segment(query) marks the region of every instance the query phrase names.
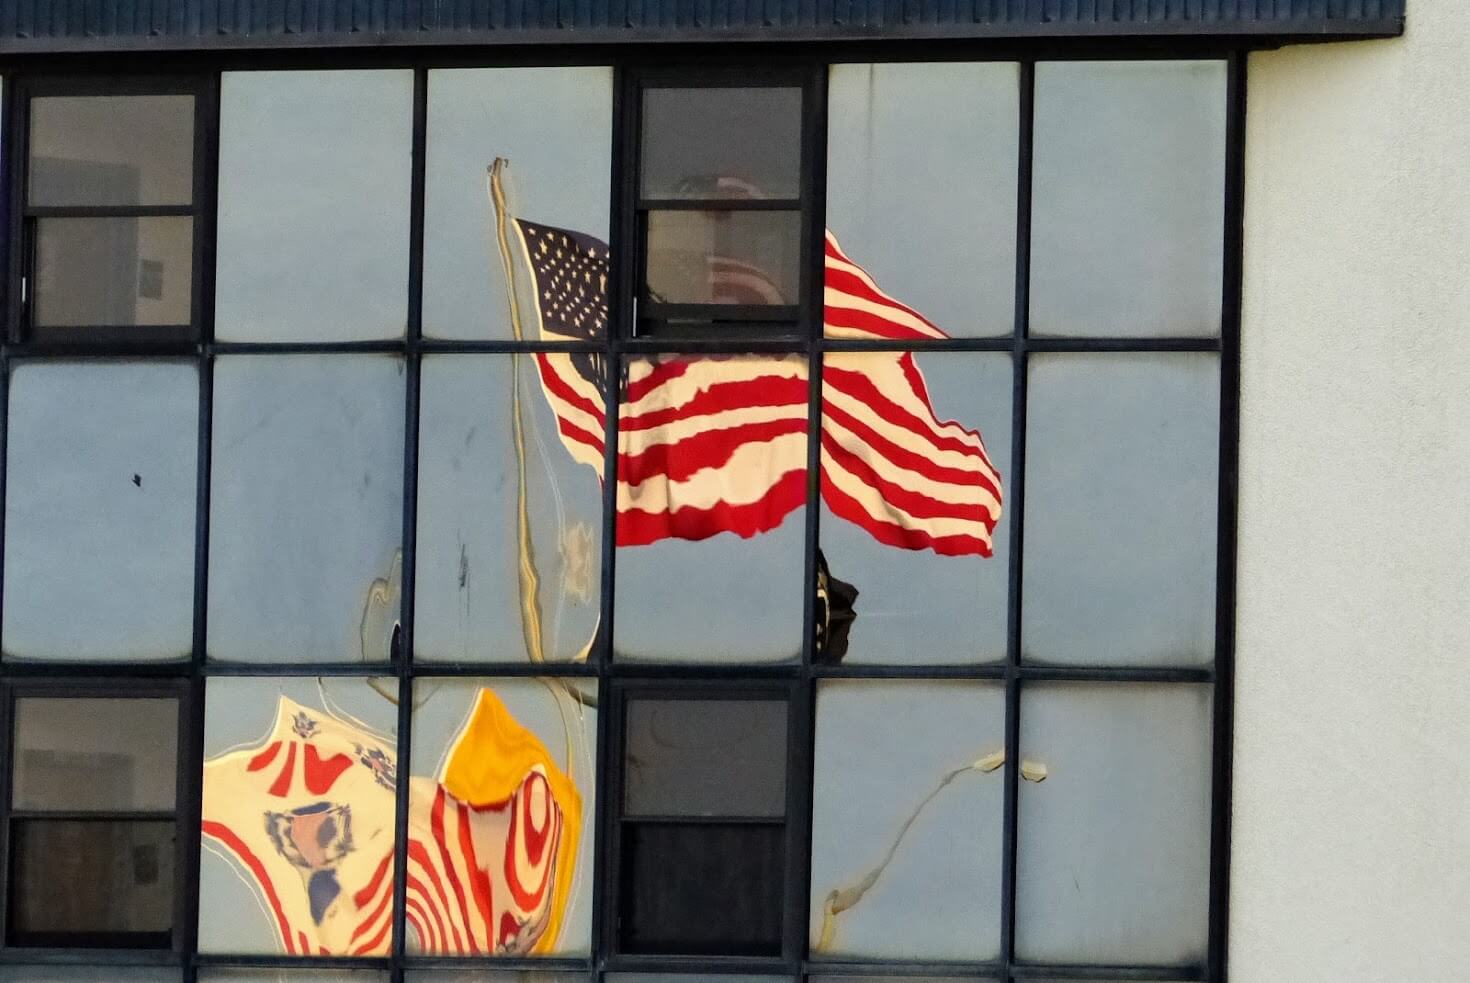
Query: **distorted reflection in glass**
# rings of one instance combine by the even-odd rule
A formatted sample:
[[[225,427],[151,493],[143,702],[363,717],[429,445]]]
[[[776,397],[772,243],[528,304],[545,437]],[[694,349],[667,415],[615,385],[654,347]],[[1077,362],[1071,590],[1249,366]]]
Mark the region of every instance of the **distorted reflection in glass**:
[[[673,304],[793,305],[799,302],[800,262],[800,213],[793,211],[677,211],[650,211],[647,221],[646,296],[651,302]]]
[[[342,341],[402,337],[407,322],[413,71],[395,70],[224,72],[220,92],[219,198],[216,285],[216,336],[225,341]]]
[[[917,310],[951,337],[1010,334],[1014,320],[1018,131],[1018,66],[1010,63],[945,63],[941,64],[850,64],[831,67],[828,96],[826,223],[847,254],[889,292]]]
[[[1027,684],[1022,688],[1020,722],[1021,755],[1045,764],[1045,782],[1020,784],[1016,886],[1016,950],[1026,960],[1098,964],[1186,964],[1204,959],[1207,930],[1211,798],[1211,688],[1192,684]]]
[[[423,331],[426,337],[504,339],[512,337],[503,256],[497,234],[497,218],[487,172],[497,158],[504,160],[503,203],[510,216],[607,240],[611,158],[612,70],[606,66],[489,68],[433,70],[428,75],[424,261]]]
[[[192,646],[198,429],[198,369],[182,362],[110,362],[15,362],[10,382],[6,480],[4,657],[56,661],[153,661],[187,659]]]
[[[596,681],[562,677],[538,679],[420,679],[415,683],[409,816],[409,878],[406,895],[409,952],[437,955],[569,955],[587,953],[590,943],[598,695]],[[459,886],[444,898],[425,887],[436,882]]]
[[[1073,664],[1207,665],[1214,657],[1219,415],[1219,359],[1215,354],[1037,354],[1030,359],[1021,649],[1027,660]]]
[[[1010,357],[1002,353],[827,353],[823,373],[821,564],[817,613],[820,661],[904,664],[955,664],[1000,660],[1006,655],[1008,542],[1002,502],[1010,468],[1012,380]]]
[[[873,958],[933,961],[989,959],[999,955],[1005,714],[1004,688],[990,682],[826,681],[818,685],[812,821],[810,950],[814,958]]]
[[[529,355],[453,355],[425,357],[421,376],[415,639],[416,657],[424,661],[580,661],[589,657],[600,623],[605,368],[601,354],[560,352]]]
[[[802,91],[793,87],[727,87],[699,88],[649,87],[642,92],[641,197],[645,199],[694,198],[796,198],[800,192]]]
[[[198,938],[200,951],[249,954],[386,956],[391,949],[396,770],[397,679],[341,676],[282,678],[261,677],[211,678],[206,691]]]
[[[1036,335],[1211,336],[1219,335],[1222,291],[1225,166],[1226,65],[1224,61],[1041,62],[1035,68],[1030,331]]]
[[[796,660],[801,650],[807,461],[808,370],[805,356],[667,356],[628,359],[624,397],[620,407],[617,502],[617,653],[620,658],[657,661],[764,662]]]
[[[212,658],[248,662],[383,661],[389,659],[399,618],[403,479],[404,365],[389,355],[224,355],[215,362],[209,575],[209,653]]]

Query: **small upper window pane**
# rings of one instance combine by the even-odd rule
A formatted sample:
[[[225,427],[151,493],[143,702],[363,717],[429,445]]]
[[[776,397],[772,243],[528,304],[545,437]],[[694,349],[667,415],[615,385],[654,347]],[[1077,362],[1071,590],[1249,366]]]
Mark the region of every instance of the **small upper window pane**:
[[[406,326],[412,141],[412,72],[408,70],[226,72],[221,93],[218,233],[216,285],[216,335],[220,340],[253,342],[370,340],[401,337]]]
[[[800,273],[800,213],[795,211],[676,211],[650,211],[647,227],[646,299],[653,303],[793,306],[798,302]]]
[[[642,196],[647,199],[674,198],[698,199],[719,198],[797,198],[800,189],[802,90],[794,87],[755,87],[747,88],[647,88],[643,94]]]
[[[16,700],[13,804],[17,809],[79,811],[166,811],[174,808],[177,773],[178,702],[170,698],[55,698],[23,697]]]
[[[908,306],[950,338],[1010,334],[1014,322],[1019,84],[1017,65],[1008,63],[864,64],[833,66],[830,77],[825,221],[849,259],[899,304]],[[862,290],[852,272],[828,265],[828,284],[853,300],[834,309],[829,293],[827,336],[854,337],[870,326]]]
[[[1036,67],[1035,92],[1030,331],[1037,335],[1116,336],[1217,336],[1220,329],[1223,259],[1226,75],[1223,61],[1044,62]]]
[[[628,815],[741,817],[745,816],[778,817],[785,816],[786,774],[786,702],[775,700],[639,699],[629,700],[626,720],[625,811]]]
[[[166,95],[36,97],[30,103],[29,167],[29,206],[167,206],[191,204],[193,193],[194,96],[185,94]]]

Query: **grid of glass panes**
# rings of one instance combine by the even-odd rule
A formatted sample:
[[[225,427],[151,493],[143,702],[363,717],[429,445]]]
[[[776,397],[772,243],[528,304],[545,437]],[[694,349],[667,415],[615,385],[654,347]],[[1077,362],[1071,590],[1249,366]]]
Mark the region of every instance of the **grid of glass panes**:
[[[740,322],[629,346],[633,294],[665,274],[713,292],[713,258],[742,260],[743,287],[786,300],[780,285],[824,276],[787,260],[820,251],[820,228],[679,232],[663,252],[634,230],[649,224],[647,190],[783,203],[809,185],[766,153],[743,171],[703,140],[694,174],[651,120],[676,129],[701,117],[669,110],[613,133],[614,72],[600,67],[232,72],[219,81],[215,290],[203,346],[137,360],[112,338],[87,361],[60,357],[38,333],[9,364],[3,653],[11,694],[6,945],[25,948],[26,874],[61,853],[126,858],[111,882],[141,898],[123,927],[164,945],[155,968],[105,971],[114,979],[445,981],[526,972],[681,983],[691,971],[747,980],[929,974],[997,981],[1084,969],[1088,978],[1218,979],[1210,898],[1222,359],[1227,67],[1224,61],[835,65],[828,75],[824,202],[802,202],[875,289],[952,340],[857,341],[834,330],[781,352]],[[785,463],[799,488],[745,534],[699,536],[640,517],[636,392],[670,366],[794,392],[792,415],[760,466]],[[976,434],[998,478],[986,548],[898,543],[926,519],[903,485],[927,465],[861,393],[894,394],[895,378],[945,426]],[[817,165],[801,102],[821,90],[793,71],[794,105],[735,106],[748,89],[700,89],[688,72],[691,99],[728,95],[721,136],[761,126],[740,152],[795,133],[791,159]],[[146,674],[186,682],[181,745],[118,727],[107,754],[87,735],[122,710],[96,688],[102,677],[151,707]],[[20,750],[95,788],[99,803],[53,805],[26,798]],[[493,815],[503,803],[560,838],[536,861]],[[104,971],[35,964],[0,967],[0,980],[81,980]],[[639,193],[608,187],[617,146],[639,159]],[[874,448],[889,476],[839,463],[855,438]],[[877,493],[893,507],[887,534],[852,501]],[[177,802],[148,792],[175,758],[183,778]],[[145,891],[178,861],[179,898],[160,902]],[[111,820],[135,824],[99,840],[63,826]],[[820,292],[806,289],[796,315],[824,325]],[[39,891],[34,909],[44,919],[77,911]],[[601,303],[607,315],[580,335],[571,321]],[[956,448],[938,443],[918,455],[942,469]],[[180,815],[179,846],[148,831]],[[554,273],[597,288],[574,302]],[[147,752],[145,776],[107,763]],[[130,785],[136,802],[113,804],[108,783]],[[81,941],[45,938],[74,964]],[[122,713],[144,731],[170,716]]]

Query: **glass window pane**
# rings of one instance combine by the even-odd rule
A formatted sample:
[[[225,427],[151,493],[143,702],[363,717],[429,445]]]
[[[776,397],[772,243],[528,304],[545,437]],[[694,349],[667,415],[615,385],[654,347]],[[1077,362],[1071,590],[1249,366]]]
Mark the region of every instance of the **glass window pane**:
[[[1106,683],[1028,685],[1021,691],[1021,754],[1046,767],[1045,782],[1021,782],[1018,825],[1016,944],[1019,958],[1041,961],[1113,964],[1184,964],[1204,959],[1208,904],[1211,760],[1211,689],[1203,685]]]
[[[367,970],[338,970],[314,968],[303,969],[233,968],[201,968],[198,973],[199,983],[388,983],[390,977],[389,973]]]
[[[33,206],[188,205],[193,197],[194,96],[185,94],[166,95],[37,97],[31,100],[29,143],[29,204]]]
[[[388,659],[399,615],[403,481],[404,367],[400,358],[374,355],[239,355],[220,357],[215,363],[209,591],[209,652],[212,658],[241,661],[380,661]]]
[[[459,354],[424,358],[421,379],[415,633],[416,658],[426,661],[585,661],[600,625],[605,363],[601,354],[545,353],[519,356]],[[518,521],[522,506],[528,519],[524,529]],[[535,581],[521,579],[527,568]]]
[[[216,335],[230,341],[337,341],[401,337],[406,325],[412,133],[412,70],[254,72],[224,72],[221,93]]]
[[[613,972],[604,974],[604,979],[609,983],[792,983],[787,977],[746,974],[651,973]]]
[[[187,659],[192,647],[197,486],[198,376],[195,366],[179,363],[17,362],[10,385],[5,541],[4,656],[63,661]]]
[[[635,953],[706,953],[726,955],[774,955],[779,954],[783,916],[785,826],[781,825],[659,824],[625,825],[622,858],[625,871],[620,903],[621,951]]]
[[[1026,659],[1069,664],[1207,664],[1214,656],[1214,634],[1219,411],[1219,361],[1214,354],[1042,355],[1030,360],[1025,526],[1023,650]]]
[[[1225,61],[1043,62],[1036,66],[1034,136],[1030,330],[1037,335],[1217,336],[1221,326],[1226,89]]]
[[[799,88],[650,88],[643,91],[642,148],[642,194],[644,198],[797,198],[800,187],[802,93]]]
[[[1005,718],[1004,687],[988,683],[823,681],[818,687],[813,799],[810,950],[814,958],[872,958],[934,961],[991,959],[999,955]]]
[[[1009,63],[945,64],[861,64],[832,66],[829,87],[826,224],[848,258],[869,274],[880,288],[952,337],[1010,334],[1014,321],[1018,132],[1018,66]],[[829,305],[828,336],[847,335],[856,317],[835,318]]]
[[[108,983],[179,983],[182,975],[180,969],[165,967],[126,967],[114,965],[100,966],[74,965],[0,966],[0,983],[97,983],[104,980]]]
[[[562,679],[420,679],[415,684],[409,817],[411,842],[425,848],[410,855],[416,876],[407,885],[408,952],[438,955],[572,955],[588,953],[590,939],[598,697],[596,680]],[[435,878],[449,885],[443,898],[431,887]]]
[[[14,868],[10,888],[9,939],[13,944],[56,946],[83,944],[117,947],[165,947],[170,944],[174,915],[174,849],[177,826],[175,820],[14,820],[11,829]]]
[[[801,651],[807,451],[808,370],[805,356],[674,356],[629,359],[626,364],[627,390],[620,409],[619,454],[616,648],[620,658],[654,661],[731,662],[794,661]]]
[[[386,956],[390,952],[396,783],[397,679],[359,677],[213,677],[206,691],[200,877],[199,950],[205,953]]]
[[[498,158],[507,161],[502,180],[508,214],[607,242],[611,163],[612,69],[598,66],[434,70],[429,72],[425,206],[423,328],[425,336],[445,338],[509,339],[512,335],[502,253],[495,234],[496,216],[487,185],[487,170]],[[517,249],[511,251],[518,292],[530,289],[524,261]],[[524,321],[535,317],[530,293],[522,301]]]
[[[791,211],[679,211],[648,212],[646,296],[650,302],[681,304],[795,305],[799,299],[800,261],[800,212]]]
[[[191,324],[193,241],[193,218],[188,216],[136,217],[40,218],[36,222],[35,285],[32,321],[35,328],[91,326],[186,325]]]
[[[566,972],[556,973],[529,971],[493,971],[478,967],[473,969],[406,970],[403,977],[410,983],[588,983],[587,974]]]
[[[1008,538],[1002,503],[1010,472],[1012,369],[1008,354],[955,353],[887,353],[830,353],[824,358],[821,559],[826,567],[825,592],[819,588],[819,661],[903,664],[957,664],[1003,660],[1007,646]]]
[[[15,743],[12,797],[14,808],[34,810],[133,811],[174,809],[178,767],[177,744],[179,720],[178,702],[171,698],[60,698],[20,697],[15,700]]]
[[[787,707],[785,700],[650,699],[629,699],[625,713],[624,812],[629,815],[673,816],[783,817],[786,808]]]

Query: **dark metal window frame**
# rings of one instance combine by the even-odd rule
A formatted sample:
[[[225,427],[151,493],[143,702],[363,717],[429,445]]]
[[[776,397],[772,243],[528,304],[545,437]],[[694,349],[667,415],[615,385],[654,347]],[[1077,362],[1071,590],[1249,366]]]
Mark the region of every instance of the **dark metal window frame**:
[[[1038,978],[1225,981],[1228,883],[1232,695],[1245,51],[1206,42],[1094,43],[1080,41],[1002,45],[944,42],[773,47],[722,54],[628,47],[549,53],[442,49],[434,51],[231,52],[146,59],[27,59],[10,63],[5,93],[11,206],[6,344],[0,347],[0,408],[7,404],[10,368],[20,358],[77,355],[116,358],[188,356],[200,367],[199,452],[193,650],[188,662],[157,664],[52,664],[0,661],[2,686],[179,685],[189,740],[180,746],[179,924],[171,951],[0,948],[0,963],[174,965],[189,983],[206,967],[314,967],[378,969],[398,983],[409,970],[452,967],[582,973],[599,983],[603,972],[638,971],[884,976],[950,975],[1010,982]],[[809,630],[798,663],[764,666],[630,664],[612,659],[616,482],[604,481],[601,633],[587,664],[476,663],[415,665],[412,659],[420,367],[424,354],[509,353],[586,348],[606,355],[608,393],[616,393],[622,358],[647,353],[802,353],[811,364],[810,433],[819,432],[821,356],[831,350],[1003,351],[1013,358],[1008,647],[1004,662],[978,665],[827,665],[814,662]],[[1214,684],[1208,947],[1204,962],[1185,966],[1041,965],[1015,959],[1015,852],[1019,769],[1015,754],[1006,755],[1000,960],[981,963],[806,960],[812,721],[817,683],[826,678],[991,680],[1006,685],[1006,747],[1018,744],[1021,687],[1051,680]],[[411,761],[411,693],[415,678],[565,676],[599,681],[598,766],[591,952],[585,957],[519,958],[421,956],[405,952],[404,878],[396,879],[393,952],[383,959],[198,954],[198,823],[205,692],[209,679],[239,676],[342,676],[367,674],[398,680],[398,760]],[[1203,668],[1039,666],[1019,659],[1027,358],[1033,352],[1193,351],[1219,353],[1221,375],[1215,663]],[[398,353],[406,366],[401,644],[391,663],[244,665],[205,660],[213,362],[218,355],[362,351]],[[1219,338],[1034,338],[1027,336],[1032,96],[1036,61],[1199,57],[1228,60],[1223,305]],[[854,61],[1014,61],[1021,65],[1017,235],[1016,321],[1012,335],[903,345],[822,339],[820,332],[825,183],[825,67]],[[213,337],[213,257],[220,71],[321,67],[414,68],[413,128],[407,333],[401,340],[359,343],[217,343]],[[427,88],[429,70],[490,65],[613,65],[613,159],[610,185],[613,329],[600,345],[426,340],[421,330]],[[616,890],[613,811],[620,746],[615,705],[625,691],[649,685],[678,687],[789,686],[793,725],[789,775],[788,830],[800,846],[788,860],[785,944],[780,958],[621,956],[612,951],[610,890]],[[811,73],[817,97],[809,101],[803,140],[811,185],[803,185],[808,254],[800,337],[737,340],[627,337],[638,275],[627,241],[636,113],[629,104],[630,80],[651,68],[695,81],[715,67],[730,72],[755,64]],[[196,157],[196,290],[197,337],[189,342],[100,340],[86,344],[22,341],[18,191],[26,154],[19,112],[26,94],[53,77],[76,77],[102,93],[140,69],[157,78],[161,64],[200,93]],[[814,584],[819,507],[806,508],[806,584]],[[616,406],[608,410],[607,466],[616,465]],[[809,502],[817,503],[818,441],[809,450]],[[397,829],[406,829],[408,783],[399,784]],[[397,865],[406,865],[406,836],[398,836]],[[804,622],[813,620],[813,590],[807,589]]]
[[[190,323],[177,325],[140,325],[46,326],[42,345],[104,351],[114,346],[187,344],[196,340],[203,317],[205,266],[212,265],[213,207],[205,207],[213,181],[200,164],[210,159],[217,128],[209,111],[215,100],[210,96],[208,76],[129,76],[110,80],[83,76],[21,77],[12,96],[6,138],[11,150],[10,242],[19,246],[11,252],[10,305],[7,337],[13,344],[36,340],[34,324],[36,228],[38,218],[164,217],[175,216],[192,218],[190,305]],[[31,100],[40,96],[102,96],[189,95],[194,97],[193,176],[190,204],[119,206],[97,205],[34,206],[29,203],[29,112]]]

